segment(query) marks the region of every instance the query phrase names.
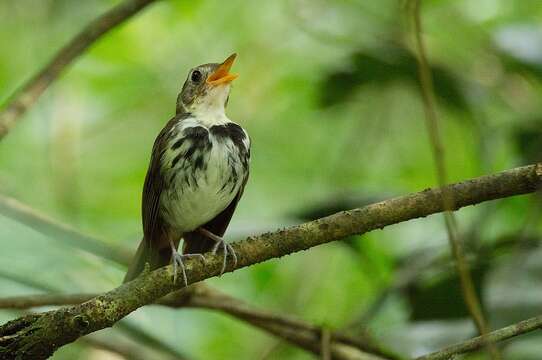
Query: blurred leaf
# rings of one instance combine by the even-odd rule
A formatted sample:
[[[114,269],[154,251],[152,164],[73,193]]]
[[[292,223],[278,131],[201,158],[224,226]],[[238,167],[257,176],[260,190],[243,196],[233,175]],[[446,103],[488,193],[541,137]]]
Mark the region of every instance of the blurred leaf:
[[[327,74],[322,81],[320,88],[320,104],[325,107],[335,105],[347,101],[352,94],[359,88],[363,86],[385,86],[395,82],[406,82],[418,87],[418,71],[416,59],[412,53],[405,49],[398,47],[381,50],[373,53],[365,52],[355,52],[347,62],[352,65],[346,65]],[[469,113],[471,110],[457,76],[443,67],[436,65],[431,65],[435,88],[436,97],[451,108]]]
[[[516,24],[514,25],[506,26],[496,32],[494,36],[494,40],[501,53],[500,56],[504,62],[505,66],[509,71],[524,72],[534,75],[542,79],[542,27],[538,24]]]
[[[542,117],[536,118],[526,121],[519,122],[520,124],[512,134],[513,140],[516,147],[522,158],[522,162],[526,164],[536,162],[542,160]]]
[[[310,204],[305,206],[292,215],[295,217],[304,221],[309,221],[331,215],[338,212],[361,207],[377,202],[389,197],[389,195],[373,195],[351,192],[343,192],[339,193],[332,193]]]
[[[411,313],[410,318],[414,321],[424,320],[453,319],[459,319],[469,317],[469,313],[464,303],[459,278],[454,270],[427,284],[420,283],[416,283],[407,288],[406,294],[411,306]],[[476,291],[480,296],[482,292],[485,277],[490,267],[487,265],[481,265],[471,269],[472,280]]]
[[[464,304],[459,278],[455,269],[451,263],[449,267],[444,264],[440,264],[440,268],[428,278],[414,282],[407,287],[405,292],[412,309],[411,320],[438,320],[467,318],[469,314]],[[525,254],[529,253],[540,246],[541,237],[518,233],[502,235],[496,241],[485,244],[477,250],[471,268],[471,273],[475,289],[483,302],[484,288],[486,284],[486,276],[498,266],[497,258],[504,257],[511,259],[515,254],[512,250],[520,250]]]

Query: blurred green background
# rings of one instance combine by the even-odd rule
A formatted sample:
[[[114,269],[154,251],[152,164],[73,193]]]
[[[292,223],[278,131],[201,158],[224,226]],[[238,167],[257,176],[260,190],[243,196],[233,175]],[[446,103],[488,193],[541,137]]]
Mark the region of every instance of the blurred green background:
[[[141,190],[154,138],[175,110],[175,99],[189,68],[202,63],[220,61],[234,51],[239,55],[234,68],[241,76],[234,84],[227,115],[247,129],[253,139],[251,177],[226,237],[232,240],[435,185],[434,165],[423,118],[411,30],[404,0],[364,1],[360,0],[194,1],[166,0],[154,4],[101,39],[57,81],[0,144],[0,192],[111,244],[134,251],[141,236],[140,213]],[[476,334],[462,303],[455,272],[447,257],[448,249],[442,218],[438,215],[322,246],[213,279],[208,283],[251,304],[300,317],[315,324],[356,334],[368,331],[385,346],[405,356],[420,355]],[[457,181],[541,160],[542,147],[542,3],[538,0],[435,0],[423,2],[424,35],[435,80],[436,92],[450,181]],[[467,208],[457,213],[477,286],[493,329],[541,313],[542,293],[540,202],[530,195]],[[47,237],[0,213],[0,297],[44,292],[102,292],[118,286],[126,269],[53,237]],[[119,1],[0,0],[0,98],[1,104],[85,24]],[[222,314],[199,310],[174,310],[146,306],[125,319],[129,325],[160,340],[166,346],[193,359],[310,359],[314,356]],[[504,349],[505,359],[541,359],[541,334],[531,334],[508,343]],[[117,357],[79,341],[58,350],[53,359],[113,359]],[[97,334],[131,346],[142,338],[116,327]],[[149,349],[148,359],[168,359],[157,349]],[[0,322],[15,318],[20,313],[0,311]],[[473,354],[468,359],[484,359],[484,354]]]

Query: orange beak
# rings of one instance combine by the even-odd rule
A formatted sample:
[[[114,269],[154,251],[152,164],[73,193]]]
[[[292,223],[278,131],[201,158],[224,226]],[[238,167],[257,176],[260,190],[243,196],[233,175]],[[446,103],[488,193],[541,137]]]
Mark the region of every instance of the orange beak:
[[[237,55],[234,53],[227,58],[207,79],[207,84],[214,85],[225,84],[229,83],[238,77],[240,75],[233,73],[229,73],[229,69],[230,70]]]

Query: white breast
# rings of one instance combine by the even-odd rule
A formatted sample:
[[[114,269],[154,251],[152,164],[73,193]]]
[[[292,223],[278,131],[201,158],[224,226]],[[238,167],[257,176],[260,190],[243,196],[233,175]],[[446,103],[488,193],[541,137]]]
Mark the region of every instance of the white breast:
[[[193,141],[185,141],[176,149],[172,151],[171,146],[183,136],[183,131],[194,125],[187,121],[180,130],[179,137],[173,140],[164,153],[162,164],[166,179],[173,179],[162,193],[160,200],[163,216],[167,222],[181,232],[192,231],[211,220],[221,212],[234,200],[245,179],[247,171],[239,155],[239,151],[231,140],[208,133],[209,145],[203,140],[197,150],[189,149],[195,145]],[[175,166],[171,166],[178,154],[186,154],[192,151],[189,157],[183,156],[175,162]]]

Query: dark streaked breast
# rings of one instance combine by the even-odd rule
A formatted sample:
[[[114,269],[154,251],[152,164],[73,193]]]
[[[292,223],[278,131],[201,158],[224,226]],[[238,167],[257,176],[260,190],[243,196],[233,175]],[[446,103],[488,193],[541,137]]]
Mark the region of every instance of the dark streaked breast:
[[[197,123],[197,120],[187,119],[181,123],[173,130],[174,134],[168,143],[162,158],[162,170],[166,183],[165,190],[161,196],[161,212],[167,222],[181,231],[190,231],[211,219],[226,208],[233,201],[248,178],[248,171],[250,152],[250,142],[247,134],[239,125],[231,123],[220,125],[214,125],[209,128]]]
[[[222,140],[230,139],[235,146],[239,152],[239,157],[241,160],[244,168],[248,170],[248,163],[250,156],[250,140],[248,137],[248,135],[244,129],[236,123],[231,122],[223,125],[216,125],[212,126],[209,130],[211,134],[215,136],[219,141]]]
[[[209,138],[209,134],[207,129],[201,126],[197,126],[184,129],[182,136],[171,145],[171,151],[178,153],[171,162],[171,168],[174,168],[182,158],[184,164],[192,164],[195,170],[202,169],[205,164],[204,159],[205,153],[211,149],[212,144]]]

